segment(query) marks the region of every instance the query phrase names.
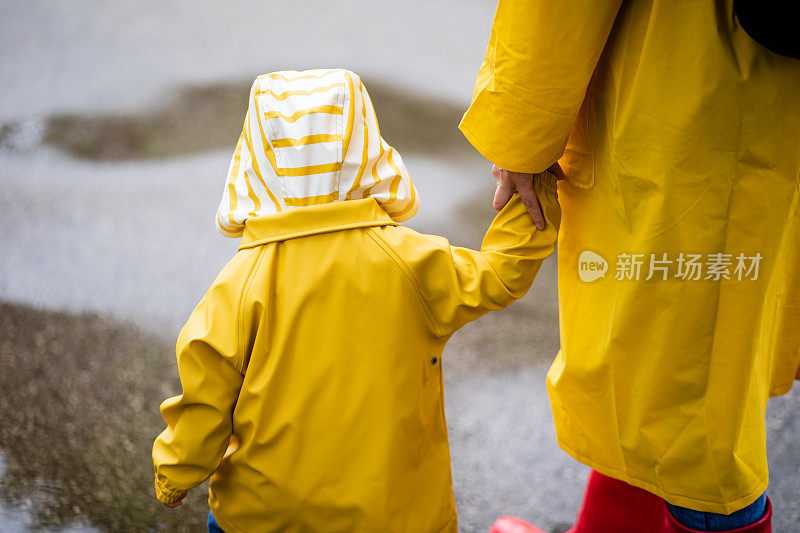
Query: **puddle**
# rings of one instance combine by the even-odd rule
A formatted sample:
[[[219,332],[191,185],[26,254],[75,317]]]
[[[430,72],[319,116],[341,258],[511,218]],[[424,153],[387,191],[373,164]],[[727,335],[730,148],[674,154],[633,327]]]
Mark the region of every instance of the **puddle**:
[[[5,459],[0,487],[1,514],[22,531],[31,529],[92,531],[85,523],[107,531],[144,531],[162,527],[170,531],[197,531],[202,527],[208,507],[200,489],[180,509],[170,510],[159,504],[154,498],[151,452],[153,439],[165,427],[157,408],[163,399],[181,390],[175,380],[174,357],[170,347],[130,325],[87,314],[73,315],[0,303],[0,390],[5,391],[0,397],[0,445]],[[1,519],[1,532],[9,531]]]
[[[0,149],[18,152],[25,152],[33,149],[40,145],[44,138],[47,125],[44,120],[34,119],[30,119],[8,124],[0,125]]]
[[[181,88],[165,100],[164,105],[136,114],[70,114],[54,115],[42,120],[9,123],[0,126],[0,148],[29,151],[41,142],[57,147],[78,158],[107,161],[161,159],[226,148],[232,151],[240,132],[252,79],[232,83],[216,83]],[[364,78],[378,114],[382,135],[402,153],[430,154],[439,157],[478,156],[456,128],[465,108],[449,101],[407,91],[379,81]]]
[[[35,518],[32,512],[34,503],[33,498],[29,497],[23,500],[20,505],[10,506],[0,498],[0,523],[2,523],[4,533],[19,533],[32,531],[60,533],[93,533],[100,531],[87,525],[77,524],[72,524],[64,527],[56,528],[49,528],[37,527]],[[0,481],[5,477],[7,467],[5,459],[1,451],[0,453]]]

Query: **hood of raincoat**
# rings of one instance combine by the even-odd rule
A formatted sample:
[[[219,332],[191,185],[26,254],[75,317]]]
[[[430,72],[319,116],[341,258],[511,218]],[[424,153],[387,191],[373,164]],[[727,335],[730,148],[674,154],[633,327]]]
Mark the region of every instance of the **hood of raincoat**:
[[[252,86],[244,125],[231,161],[225,187],[216,218],[217,229],[227,237],[241,237],[247,219],[291,209],[353,199],[374,198],[394,220],[400,222],[411,218],[418,209],[418,197],[412,180],[399,154],[381,137],[375,111],[363,82],[355,73],[343,69],[274,72],[258,76]]]

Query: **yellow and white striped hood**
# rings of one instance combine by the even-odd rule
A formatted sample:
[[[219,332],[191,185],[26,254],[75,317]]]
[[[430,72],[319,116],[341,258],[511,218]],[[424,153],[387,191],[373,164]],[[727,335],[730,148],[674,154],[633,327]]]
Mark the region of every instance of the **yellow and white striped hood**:
[[[283,71],[260,75],[253,84],[243,128],[232,159],[216,222],[220,233],[230,237],[241,237],[246,219],[294,208],[352,199],[373,197],[395,221],[405,221],[418,210],[418,198],[411,178],[399,154],[380,135],[377,119],[367,91],[359,77],[348,70]]]

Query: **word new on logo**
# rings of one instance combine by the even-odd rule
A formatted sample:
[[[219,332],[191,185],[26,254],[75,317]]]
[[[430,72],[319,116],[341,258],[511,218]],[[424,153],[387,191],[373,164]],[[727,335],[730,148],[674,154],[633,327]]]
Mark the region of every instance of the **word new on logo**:
[[[608,262],[601,256],[593,251],[586,250],[580,254],[578,262],[578,271],[580,279],[584,282],[591,282],[604,277],[608,269]]]

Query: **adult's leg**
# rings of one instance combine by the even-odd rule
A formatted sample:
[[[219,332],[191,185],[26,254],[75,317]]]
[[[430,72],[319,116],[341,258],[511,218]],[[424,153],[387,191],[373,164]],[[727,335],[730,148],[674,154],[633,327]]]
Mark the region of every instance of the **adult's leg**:
[[[703,532],[720,532],[731,531],[753,533],[771,532],[771,505],[765,493],[753,503],[740,510],[728,515],[703,512],[667,504],[666,518],[667,522],[667,532],[672,533],[686,533],[698,531]]]
[[[582,504],[575,525],[568,533],[662,533],[665,527],[664,504],[662,499],[644,490],[592,470],[588,480]],[[490,533],[544,533],[540,529],[516,517],[502,517],[490,528]]]
[[[666,504],[662,499],[646,491],[592,470],[590,474],[581,508],[574,527],[567,533],[692,533],[710,531],[736,533],[771,533],[771,504],[765,494],[751,505],[730,515],[699,512]],[[544,533],[541,529],[517,517],[507,516],[498,519],[490,529],[490,533]]]
[[[216,522],[211,511],[209,511],[207,522],[208,533],[225,533],[219,526]]]

